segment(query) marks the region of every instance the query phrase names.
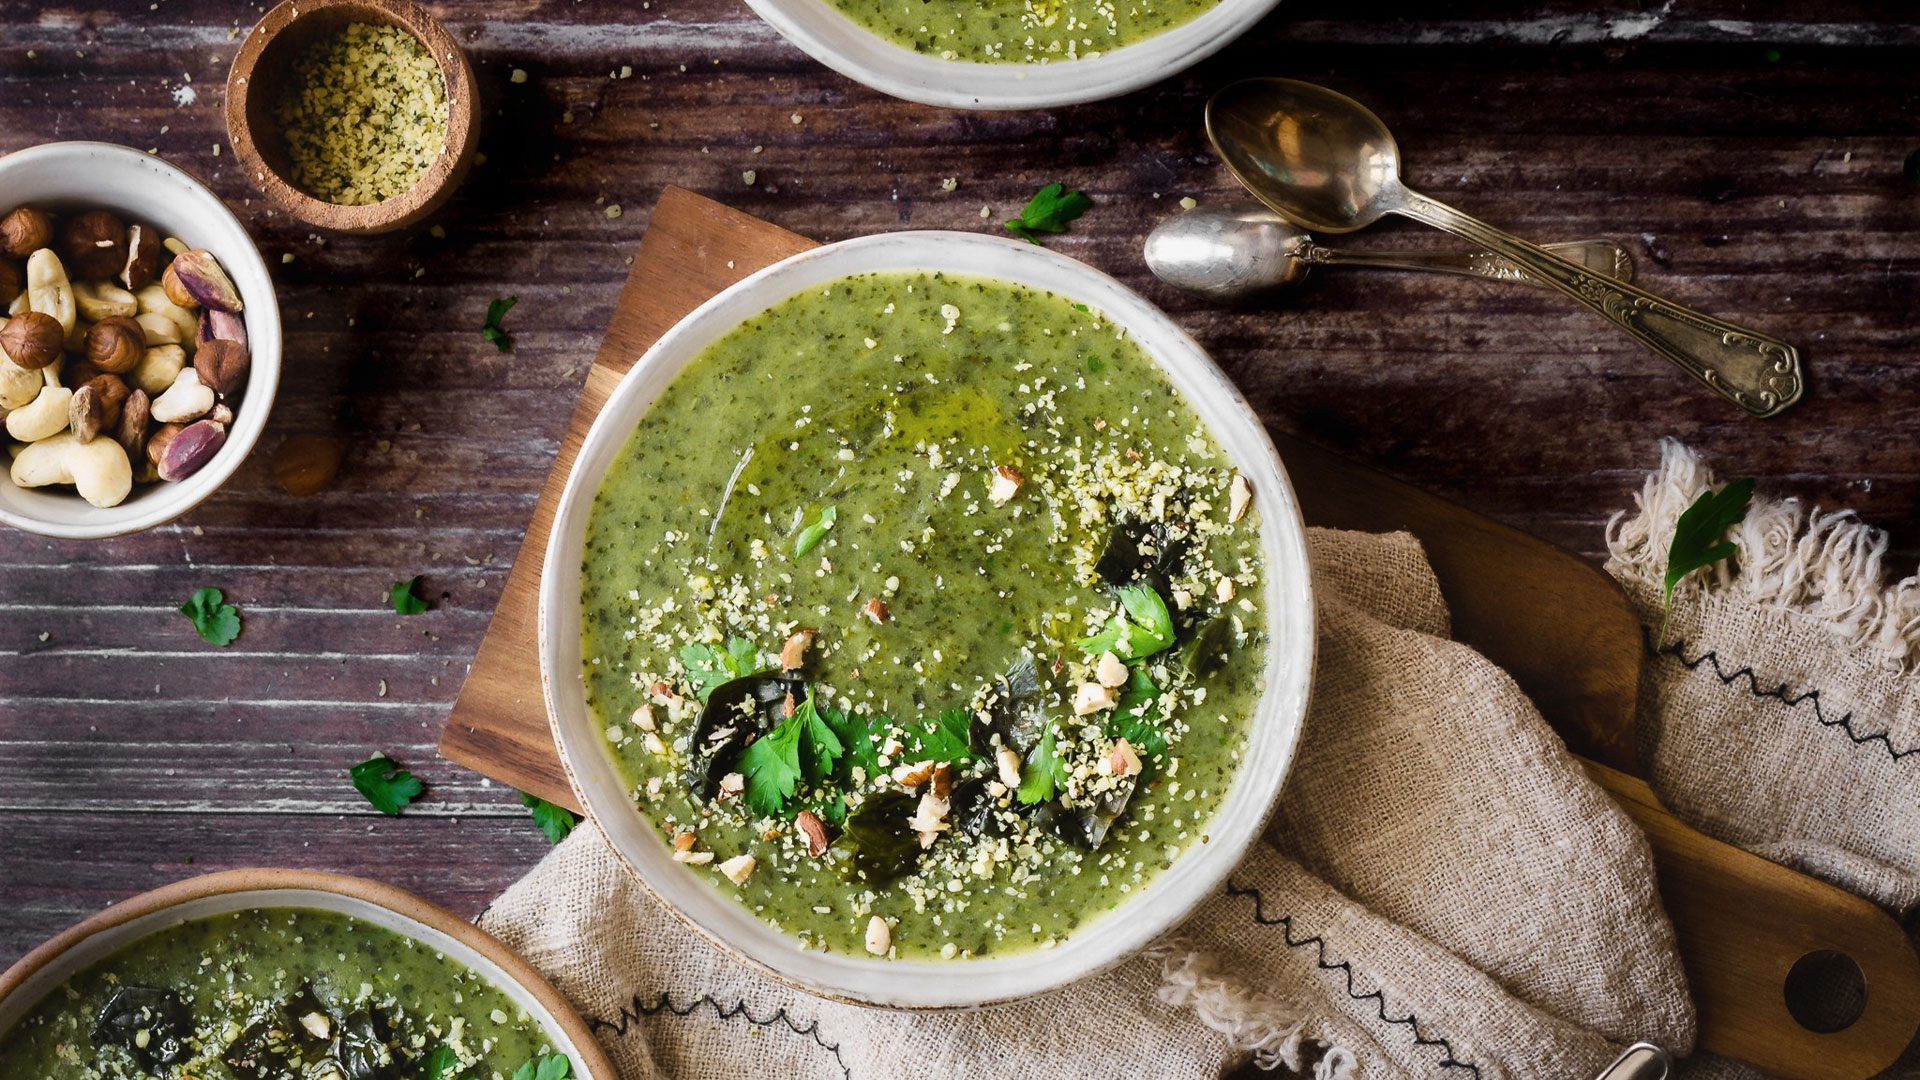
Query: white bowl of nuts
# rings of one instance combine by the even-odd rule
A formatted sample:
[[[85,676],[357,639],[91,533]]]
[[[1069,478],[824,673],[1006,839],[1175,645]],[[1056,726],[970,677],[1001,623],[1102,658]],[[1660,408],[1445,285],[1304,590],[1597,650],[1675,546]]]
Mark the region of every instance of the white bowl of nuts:
[[[10,461],[0,485],[0,524],[64,539],[123,535],[170,521],[207,497],[234,472],[264,430],[280,374],[282,327],[267,266],[242,225],[215,194],[185,172],[147,153],[94,141],[38,145],[0,158],[0,411]]]

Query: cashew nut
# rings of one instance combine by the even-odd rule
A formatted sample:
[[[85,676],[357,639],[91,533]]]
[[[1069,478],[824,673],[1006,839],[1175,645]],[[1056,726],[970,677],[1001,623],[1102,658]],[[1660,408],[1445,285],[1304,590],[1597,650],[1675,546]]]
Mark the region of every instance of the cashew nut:
[[[130,375],[130,382],[153,397],[159,396],[170,388],[188,361],[183,346],[176,344],[166,344],[147,349],[142,359]]]
[[[42,389],[43,377],[41,372],[29,370],[16,365],[0,351],[0,409],[17,409],[30,404]]]
[[[31,443],[48,438],[65,430],[68,424],[68,409],[72,391],[58,387],[43,387],[31,403],[8,413],[5,423],[8,434],[18,441]]]
[[[132,293],[116,285],[106,282],[85,282],[72,285],[74,297],[79,314],[87,320],[96,322],[110,317],[134,317],[138,312],[137,301]]]
[[[197,343],[197,316],[192,312],[173,303],[167,296],[162,286],[156,282],[138,290],[134,297],[141,315],[152,314],[162,316],[176,328],[170,343],[178,343],[190,353]],[[141,322],[151,344],[155,342],[153,327],[149,326],[147,321],[136,316],[136,320]]]
[[[162,312],[142,312],[135,316],[136,323],[141,326],[147,343],[150,347],[165,344],[173,344],[177,345],[182,343],[179,325]]]
[[[34,252],[29,256],[26,267],[26,283],[30,309],[51,316],[57,320],[66,334],[74,332],[78,315],[73,290],[66,272],[57,255],[50,249],[43,248]]]
[[[7,306],[7,315],[12,316],[18,315],[30,309],[30,301],[27,293],[23,290]]]
[[[150,415],[153,420],[163,423],[187,422],[203,416],[214,407],[216,398],[215,391],[209,386],[203,385],[194,369],[187,367],[178,373],[172,385],[151,402]]]
[[[131,464],[123,447],[113,439],[95,439],[84,444],[69,432],[28,445],[13,461],[10,475],[14,484],[24,488],[60,484],[74,484],[81,496],[94,506],[104,508],[118,505],[130,492],[133,478]]]

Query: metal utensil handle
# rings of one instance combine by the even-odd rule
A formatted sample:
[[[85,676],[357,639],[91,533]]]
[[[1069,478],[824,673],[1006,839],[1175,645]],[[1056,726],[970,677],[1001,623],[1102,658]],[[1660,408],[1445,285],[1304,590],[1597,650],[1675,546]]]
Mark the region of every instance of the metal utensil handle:
[[[1668,301],[1631,284],[1608,279],[1425,196],[1409,191],[1398,212],[1470,241],[1512,261],[1533,276],[1581,302],[1752,415],[1765,418],[1781,412],[1799,399],[1805,387],[1795,346]]]
[[[1600,1074],[1597,1080],[1665,1080],[1672,1064],[1670,1056],[1662,1049],[1651,1043],[1635,1043],[1625,1051]]]
[[[1311,265],[1354,266],[1420,271],[1435,271],[1519,283],[1542,288],[1551,287],[1506,258],[1486,251],[1463,252],[1367,251],[1329,248],[1316,244],[1306,244],[1298,253],[1301,260]],[[1616,243],[1604,239],[1544,245],[1545,249],[1597,273],[1622,281],[1633,281],[1635,266],[1630,254]]]

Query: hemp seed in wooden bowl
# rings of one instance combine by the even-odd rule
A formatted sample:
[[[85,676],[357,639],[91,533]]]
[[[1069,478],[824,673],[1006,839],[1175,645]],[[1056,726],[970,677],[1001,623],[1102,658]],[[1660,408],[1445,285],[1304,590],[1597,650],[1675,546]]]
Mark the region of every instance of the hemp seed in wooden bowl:
[[[420,222],[449,198],[471,164],[477,142],[477,89],[470,64],[445,27],[421,7],[405,0],[288,0],[271,10],[248,35],[228,75],[228,132],[236,154],[271,204],[303,222],[342,232],[375,234]]]

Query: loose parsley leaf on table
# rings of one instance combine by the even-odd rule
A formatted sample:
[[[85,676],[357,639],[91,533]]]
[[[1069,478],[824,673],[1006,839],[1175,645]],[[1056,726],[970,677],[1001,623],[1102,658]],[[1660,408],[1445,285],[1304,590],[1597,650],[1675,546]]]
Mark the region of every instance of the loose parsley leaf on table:
[[[509,337],[500,325],[502,319],[517,302],[517,297],[508,297],[503,299],[495,299],[488,304],[485,320],[481,332],[484,339],[494,344],[501,353],[509,350]]]
[[[544,1058],[536,1058],[525,1063],[513,1073],[512,1080],[567,1080],[570,1074],[570,1059],[565,1055],[552,1055]]]
[[[1078,218],[1093,206],[1090,197],[1079,191],[1066,192],[1062,183],[1051,183],[1041,188],[1026,205],[1019,217],[1005,222],[1005,228],[1036,245],[1040,241],[1032,234],[1039,232],[1058,234],[1066,231],[1068,223]]]
[[[577,823],[578,818],[571,810],[522,791],[520,797],[523,805],[529,808],[533,819],[551,844],[557,844],[568,836]]]
[[[424,793],[424,783],[383,754],[351,767],[350,776],[353,785],[375,809],[389,816],[397,816],[402,808]]]
[[[715,688],[727,682],[753,673],[757,665],[758,651],[754,643],[744,638],[732,637],[723,649],[697,643],[682,646],[680,658],[694,684],[696,695],[703,704]]]
[[[1050,726],[1026,762],[1017,795],[1021,803],[1031,805],[1049,800],[1055,795],[1056,789],[1065,785],[1068,778],[1065,766],[1058,754],[1054,730]]]
[[[821,512],[819,517],[796,534],[793,556],[797,559],[804,556],[822,540],[833,527],[837,519],[837,505],[828,505]]]
[[[1079,641],[1079,647],[1092,657],[1111,650],[1123,659],[1139,659],[1169,648],[1175,642],[1172,617],[1164,602],[1150,585],[1129,585],[1118,590],[1122,611],[1109,621],[1107,631]]]
[[[1731,557],[1737,550],[1733,543],[1720,539],[1727,529],[1743,520],[1748,510],[1755,484],[1751,477],[1730,483],[1718,491],[1705,491],[1678,517],[1668,552],[1668,562],[1664,580],[1663,615],[1658,642],[1664,643],[1671,614],[1671,598],[1676,585],[1694,571]]]
[[[205,587],[196,591],[178,610],[189,618],[203,639],[218,646],[227,646],[237,637],[241,629],[241,621],[236,607],[225,603],[222,591],[217,588]]]
[[[394,582],[390,589],[390,599],[396,613],[402,615],[415,615],[426,612],[430,608],[427,600],[419,594],[419,587],[424,575],[405,581]]]

